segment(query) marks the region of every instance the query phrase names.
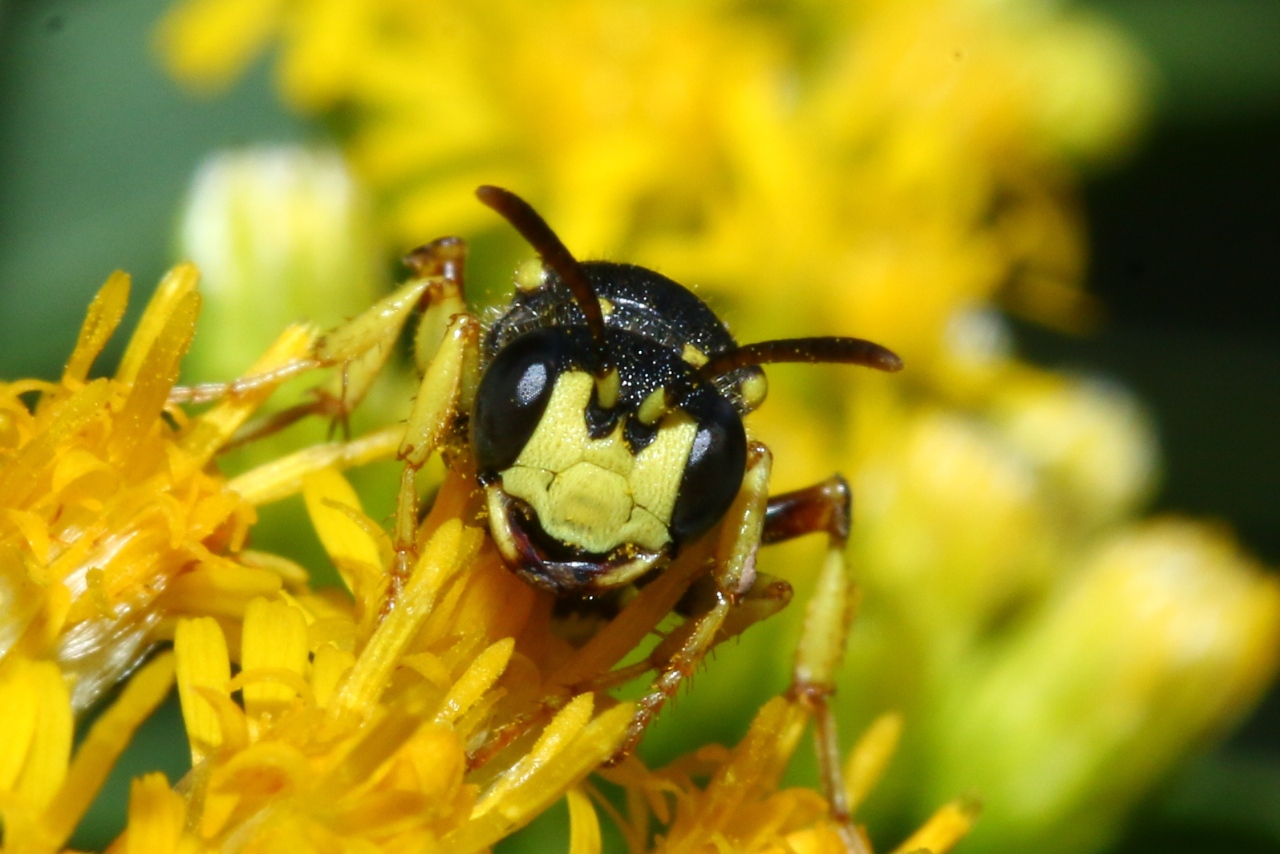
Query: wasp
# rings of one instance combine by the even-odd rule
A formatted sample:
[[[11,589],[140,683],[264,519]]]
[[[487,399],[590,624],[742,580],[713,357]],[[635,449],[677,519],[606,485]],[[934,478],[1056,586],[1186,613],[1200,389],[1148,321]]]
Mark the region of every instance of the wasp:
[[[510,191],[483,185],[477,197],[511,224],[536,251],[542,264],[518,273],[514,297],[486,327],[466,311],[463,284],[465,246],[459,238],[441,239],[412,253],[406,261],[419,274],[440,284],[422,327],[445,331],[423,384],[446,390],[430,417],[414,418],[399,455],[413,466],[439,438],[427,433],[461,417],[494,542],[511,570],[535,587],[572,602],[606,602],[620,590],[664,588],[687,619],[635,670],[621,672],[619,683],[644,668],[656,673],[651,689],[640,701],[620,754],[632,751],[652,719],[715,644],[780,609],[790,597],[790,586],[756,571],[758,547],[815,532],[828,536],[828,555],[808,609],[791,690],[813,708],[824,788],[852,850],[859,850],[844,804],[837,739],[829,701],[851,614],[852,590],[843,555],[850,528],[852,492],[839,474],[810,488],[769,497],[770,451],[747,431],[743,417],[765,402],[767,384],[762,365],[781,362],[838,362],[893,372],[903,367],[900,358],[881,345],[850,337],[816,337],[737,344],[723,321],[692,291],[653,270],[625,263],[577,260],[534,208]],[[433,426],[415,437],[413,424],[420,420]]]
[[[653,670],[652,687],[641,699],[616,759],[633,752],[648,725],[715,645],[780,610],[790,600],[790,585],[756,571],[759,546],[814,533],[828,536],[827,555],[805,617],[790,691],[811,709],[824,791],[850,851],[864,850],[845,805],[837,735],[830,701],[851,618],[853,594],[844,555],[851,522],[852,492],[839,474],[810,488],[769,496],[771,453],[748,430],[743,418],[765,401],[767,385],[762,365],[783,362],[836,362],[898,372],[903,363],[890,349],[850,337],[813,337],[738,344],[720,318],[692,291],[653,270],[624,263],[577,260],[534,208],[510,191],[483,185],[476,195],[521,233],[541,260],[517,273],[514,297],[486,324],[468,310],[464,292],[465,242],[452,236],[416,249],[405,258],[417,281],[320,343],[310,363],[291,366],[288,372],[342,363],[341,387],[326,393],[345,413],[363,396],[410,312],[425,303],[414,347],[423,381],[397,451],[404,465],[395,518],[395,551],[387,608],[412,570],[419,501],[415,476],[433,452],[444,449],[453,469],[472,472],[493,541],[508,567],[526,582],[575,607],[598,605],[605,614],[622,593],[635,590],[647,606],[630,613],[685,616],[644,661],[630,667],[587,655],[592,667],[555,674],[558,684],[602,691]],[[631,649],[658,626],[653,619],[624,621],[625,611],[601,631],[612,634],[613,648]],[[230,386],[195,390],[190,399],[240,391]]]

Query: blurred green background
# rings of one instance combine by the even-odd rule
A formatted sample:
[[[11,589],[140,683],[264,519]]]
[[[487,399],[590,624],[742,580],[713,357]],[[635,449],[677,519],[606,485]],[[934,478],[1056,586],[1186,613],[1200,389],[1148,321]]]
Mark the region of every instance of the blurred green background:
[[[1016,323],[1021,348],[1035,362],[1111,375],[1137,392],[1158,417],[1166,471],[1157,507],[1227,520],[1266,562],[1280,566],[1280,458],[1275,451],[1280,422],[1280,221],[1280,0],[1099,0],[1086,4],[1111,16],[1146,54],[1157,74],[1156,113],[1146,139],[1128,161],[1086,180],[1084,199],[1092,246],[1091,288],[1109,310],[1107,324],[1090,338],[1073,338]],[[150,47],[151,28],[168,3],[157,0],[24,0],[0,4],[0,341],[0,376],[54,375],[71,348],[87,301],[112,269],[125,268],[143,293],[171,262],[175,217],[193,168],[208,151],[241,144],[306,140],[315,131],[278,105],[263,62],[227,96],[201,101],[182,91],[159,70]],[[1274,692],[1225,747],[1194,762],[1148,804],[1117,852],[1280,852],[1280,692]],[[158,764],[174,779],[183,772],[175,703],[168,704],[117,770],[118,780],[76,841],[99,845],[122,820],[127,777]]]

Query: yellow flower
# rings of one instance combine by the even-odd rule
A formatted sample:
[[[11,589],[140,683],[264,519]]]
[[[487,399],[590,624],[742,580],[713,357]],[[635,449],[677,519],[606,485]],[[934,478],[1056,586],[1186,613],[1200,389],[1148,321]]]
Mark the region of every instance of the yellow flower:
[[[1141,115],[1137,61],[1114,33],[1092,19],[1042,7],[937,0],[824,7],[794,2],[767,14],[713,4],[560,0],[537,10],[512,2],[405,4],[401,2],[256,4],[235,0],[191,0],[173,9],[160,30],[160,47],[177,76],[199,85],[222,85],[272,38],[281,42],[280,81],[287,100],[309,112],[344,109],[356,117],[347,147],[352,164],[385,205],[387,231],[406,249],[430,236],[478,227],[484,220],[467,193],[479,183],[504,183],[533,198],[570,244],[592,254],[636,260],[786,317],[804,309],[803,327],[846,331],[848,317],[869,337],[889,338],[917,370],[945,354],[938,345],[953,313],[993,298],[1040,319],[1073,326],[1089,321],[1091,308],[1076,288],[1081,264],[1078,228],[1061,202],[1068,187],[1051,165],[1063,150],[1096,156],[1123,146]]]
[[[972,850],[1004,851],[1013,846],[1048,852],[1072,852],[1094,848],[1108,839],[1123,807],[1149,788],[1186,747],[1212,736],[1254,701],[1274,674],[1280,654],[1280,583],[1243,555],[1229,536],[1183,519],[1162,519],[1117,534],[1101,544],[1072,579],[998,649],[1001,653],[989,667],[966,666],[958,672],[943,713],[934,721],[934,796],[960,783],[982,791],[988,807]]]
[[[264,351],[286,325],[304,320],[320,328],[333,328],[366,308],[381,293],[380,260],[367,211],[369,205],[337,151],[265,145],[242,151],[223,151],[210,156],[196,169],[179,224],[180,254],[201,269],[202,328],[217,333],[197,336],[184,367],[192,381],[213,381],[244,375],[257,354]]]
[[[66,677],[54,663],[14,660],[0,671],[0,708],[4,709],[7,736],[0,744],[0,819],[3,823],[5,850],[17,852],[51,852],[61,850],[139,725],[161,703],[173,684],[174,656],[163,653],[132,675],[118,699],[98,717],[72,758],[73,713]]]
[[[651,850],[665,852],[729,850],[741,852],[779,851],[791,846],[814,851],[844,851],[835,826],[827,819],[827,805],[818,793],[809,789],[778,789],[778,783],[806,725],[807,713],[800,704],[777,697],[761,709],[744,739],[732,750],[717,746],[705,746],[660,770],[645,773],[638,765],[621,769],[612,778],[628,787],[629,819],[633,850],[644,850],[652,814],[662,826]],[[704,788],[694,778],[709,778]]]
[[[0,676],[29,662],[52,661],[69,681],[71,708],[82,712],[136,664],[149,646],[166,634],[165,619],[182,612],[236,617],[251,598],[280,589],[279,575],[228,558],[241,548],[256,511],[210,467],[214,456],[275,386],[270,382],[193,417],[167,403],[200,308],[194,267],[178,267],[165,278],[148,306],[114,376],[89,379],[90,368],[123,316],[129,288],[128,277],[118,272],[109,279],[92,304],[75,349],[58,382],[27,380],[0,384]],[[311,339],[299,329],[284,335],[257,366],[263,371],[306,353]]]
[[[1131,806],[1186,754],[1246,711],[1277,672],[1279,588],[1222,534],[1192,520],[1150,523],[1132,518],[1153,485],[1155,441],[1147,418],[1130,398],[1108,385],[1012,366],[997,372],[991,387],[966,393],[968,406],[872,399],[860,415],[846,468],[861,504],[852,547],[865,584],[859,625],[852,634],[842,720],[862,723],[887,709],[901,710],[915,725],[906,734],[905,761],[889,788],[906,792],[901,802],[872,804],[876,822],[891,812],[919,818],[941,795],[973,790],[988,807],[968,846],[978,849],[1097,850],[1115,836]]]
[[[1082,850],[1105,843],[1127,806],[1205,731],[1236,716],[1276,667],[1249,599],[1229,592],[1239,586],[1273,598],[1252,567],[1228,572],[1239,584],[1199,584],[1200,573],[1167,574],[1168,594],[1190,626],[1203,589],[1229,593],[1203,599],[1204,619],[1254,627],[1217,634],[1211,656],[1238,677],[1230,691],[1199,690],[1201,667],[1175,668],[1140,596],[1116,596],[1102,616],[1151,667],[1120,667],[1109,684],[1135,720],[1152,720],[1173,697],[1181,712],[1157,743],[1111,728],[1107,703],[1082,706],[1071,699],[1092,688],[1091,654],[1020,680],[1035,662],[1018,651],[1091,630],[1089,608],[1062,606],[1101,544],[1145,534],[1134,518],[1157,477],[1155,438],[1141,406],[1102,383],[1035,370],[1019,363],[997,308],[1065,329],[1087,329],[1098,312],[1083,290],[1084,234],[1074,199],[1075,168],[1123,150],[1142,124],[1142,62],[1104,22],[1061,4],[993,0],[860,0],[854,3],[748,4],[559,0],[535,8],[505,0],[472,3],[187,0],[176,5],[160,28],[160,46],[176,75],[198,84],[224,84],[269,44],[278,44],[280,88],[295,108],[342,118],[344,151],[356,174],[377,200],[387,241],[404,246],[482,226],[470,188],[496,181],[528,194],[578,254],[642,263],[710,292],[743,339],[828,332],[880,339],[903,354],[910,370],[901,378],[840,377],[813,368],[807,396],[777,385],[754,430],[778,452],[778,480],[797,488],[842,469],[856,488],[858,511],[851,548],[866,594],[838,707],[845,723],[865,724],[888,708],[900,708],[914,725],[885,801],[868,810],[918,818],[944,791],[985,789],[995,817],[972,843],[1000,849],[1003,835],[1029,847],[1074,835]],[[1070,778],[1032,811],[1019,799],[1027,780],[1046,780],[1039,747],[1010,756],[992,747],[988,774],[955,750],[991,747],[965,735],[966,699],[1009,716],[1030,709],[1025,744],[1037,745],[1068,707],[1082,733]],[[745,634],[740,656],[722,655],[675,711],[687,721],[721,721],[775,691],[753,675],[782,672],[776,633],[765,627]],[[1137,576],[1173,555],[1204,564],[1201,528],[1158,549],[1125,550]],[[765,571],[816,565],[799,544],[760,562]],[[1095,786],[1111,799],[1101,807],[1087,798]],[[801,414],[822,407],[822,424]]]
[[[733,750],[716,745],[701,748],[654,772],[634,760],[601,776],[626,789],[627,816],[615,816],[633,852],[650,851],[668,854],[699,852],[802,852],[806,854],[847,854],[836,825],[830,820],[827,802],[810,788],[779,788],[779,781],[790,762],[809,717],[802,703],[778,696],[759,709],[744,739]],[[891,714],[873,723],[846,759],[845,781],[850,808],[858,806],[876,782],[895,748],[901,719]],[[941,809],[895,850],[894,854],[924,850],[944,854],[969,831],[978,810],[972,805],[954,801]],[[859,842],[866,854],[873,848],[859,828]],[[661,828],[650,842],[650,827],[655,819]]]
[[[255,850],[350,849],[465,852],[483,850],[523,826],[563,796],[569,801],[572,831],[571,854],[599,854],[601,833],[586,778],[619,747],[634,708],[600,692],[569,695],[553,709],[555,674],[583,670],[582,655],[554,634],[548,595],[531,589],[506,569],[484,530],[462,520],[472,495],[467,476],[451,474],[416,536],[420,557],[391,608],[385,606],[393,560],[386,536],[360,510],[356,495],[340,475],[323,469],[307,479],[306,498],[315,526],[349,588],[351,599],[299,589],[250,603],[237,646],[210,617],[180,620],[175,639],[177,677],[194,769],[175,791],[157,773],[134,781],[123,847],[127,851],[203,851],[235,846]],[[737,748],[706,747],[656,772],[632,758],[602,776],[626,791],[627,817],[600,799],[635,851],[845,852],[825,799],[812,789],[778,787],[811,713],[795,699],[777,698],[763,707]],[[901,720],[889,716],[871,728],[847,757],[845,777],[851,806],[859,805],[880,776],[897,741]],[[896,850],[943,853],[968,831],[976,813],[970,805],[949,803]],[[239,672],[233,677],[231,651],[238,647]],[[664,828],[651,838],[651,817]]]
[[[3,385],[4,576],[7,646],[0,664],[0,696],[14,730],[0,752],[0,808],[8,850],[59,850],[135,729],[168,692],[176,670],[195,768],[177,795],[158,774],[135,781],[125,849],[193,851],[248,839],[266,848],[346,837],[417,851],[429,842],[447,851],[482,850],[533,818],[618,748],[632,709],[596,693],[549,689],[553,675],[568,670],[588,681],[595,672],[550,631],[550,603],[509,572],[475,520],[473,475],[452,474],[412,547],[419,557],[400,587],[390,588],[391,545],[330,466],[355,464],[392,453],[405,430],[396,426],[343,443],[306,448],[228,481],[212,469],[213,456],[285,377],[333,362],[348,365],[352,382],[368,380],[425,283],[417,280],[322,340],[302,327],[289,328],[243,381],[211,388],[177,389],[174,384],[199,308],[195,269],[188,264],[170,273],[151,302],[114,377],[89,380],[89,368],[124,313],[129,279],[113,275],[95,301],[60,383],[24,381]],[[253,506],[288,494],[305,482],[309,509],[355,601],[309,592],[297,567],[268,554],[238,554],[255,516]],[[152,642],[172,635],[175,649],[137,671],[73,758],[70,745],[76,716],[135,666]],[[630,649],[626,640],[592,647],[592,660],[607,670]],[[211,395],[222,401],[195,417],[170,401]]]
[[[262,850],[297,850],[365,842],[384,850],[483,851],[538,815],[617,749],[631,716],[631,707],[588,692],[566,697],[559,710],[545,709],[540,664],[565,655],[568,648],[546,633],[550,604],[508,571],[481,529],[460,521],[471,490],[463,478],[450,477],[419,535],[420,555],[408,581],[388,606],[391,551],[385,535],[361,512],[354,492],[338,474],[324,470],[308,478],[306,496],[314,524],[355,599],[304,591],[250,603],[238,644],[232,646],[216,621],[208,618],[180,621],[175,640],[179,686],[194,768],[177,795],[154,784],[136,784],[125,841],[131,850],[139,838],[161,850],[219,848],[232,843]],[[232,679],[230,650],[238,648],[239,673]]]

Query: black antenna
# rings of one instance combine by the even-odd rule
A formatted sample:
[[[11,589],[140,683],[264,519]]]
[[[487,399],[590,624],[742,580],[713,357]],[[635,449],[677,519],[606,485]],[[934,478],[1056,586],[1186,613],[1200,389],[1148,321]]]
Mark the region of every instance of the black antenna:
[[[698,370],[698,376],[705,381],[738,369],[770,363],[791,362],[819,362],[853,364],[895,373],[903,368],[902,360],[893,352],[879,345],[862,339],[843,337],[816,337],[772,340],[743,345],[714,357]]]
[[[475,191],[479,200],[505,218],[537,252],[546,266],[553,270],[570,290],[584,316],[593,338],[603,353],[604,335],[604,319],[598,299],[581,266],[546,222],[526,201],[508,190],[485,184]]]

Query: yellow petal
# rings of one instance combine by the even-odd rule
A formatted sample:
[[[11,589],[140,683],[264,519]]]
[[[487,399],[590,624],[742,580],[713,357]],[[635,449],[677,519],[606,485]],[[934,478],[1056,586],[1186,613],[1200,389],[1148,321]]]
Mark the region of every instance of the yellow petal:
[[[36,560],[41,564],[47,564],[49,560],[50,543],[48,526],[43,517],[34,512],[12,509],[6,513],[8,521],[16,527]]]
[[[425,548],[409,582],[401,592],[395,607],[380,623],[343,683],[336,697],[335,710],[372,709],[399,657],[417,629],[430,613],[445,581],[459,566],[459,559],[467,550],[467,538],[460,520],[452,519],[437,530]],[[471,542],[470,551],[479,543]]]
[[[229,486],[251,504],[258,505],[270,503],[295,494],[303,489],[306,477],[315,472],[332,468],[345,469],[393,457],[403,438],[405,431],[404,425],[393,425],[347,442],[337,442],[312,446],[260,466],[230,480]]]
[[[33,684],[34,676],[31,671],[35,665],[23,659],[16,659],[0,676],[0,708],[4,709],[5,737],[0,740],[0,791],[13,790],[26,760],[39,711],[38,701]]]
[[[571,786],[581,780],[614,752],[621,742],[634,710],[630,704],[620,704],[582,726],[582,714],[590,711],[590,694],[577,697],[559,713],[532,750],[521,760],[486,794],[483,802],[476,807],[469,822],[443,839],[444,849],[461,854],[486,848],[512,833],[543,812]]]
[[[927,820],[925,824],[894,850],[893,854],[910,854],[908,852],[927,851],[931,854],[946,854],[968,833],[977,817],[980,808],[973,802],[955,801],[945,805]]]
[[[243,566],[226,559],[210,557],[193,570],[184,572],[172,581],[165,593],[165,607],[172,613],[196,613],[218,615],[237,618],[242,615],[248,603],[255,598],[276,595],[281,587],[281,578],[274,573],[266,570]]]
[[[192,755],[192,766],[197,766],[222,743],[222,734],[217,712],[196,689],[202,688],[220,695],[226,694],[230,675],[230,663],[224,635],[216,620],[210,617],[179,621],[175,633],[174,647],[176,655],[179,695]]]
[[[480,816],[501,804],[508,791],[527,782],[538,770],[551,760],[581,733],[590,720],[594,706],[594,694],[581,692],[562,708],[544,730],[528,753],[523,757],[486,792],[476,807],[475,815]]]
[[[200,294],[191,290],[176,301],[156,335],[152,345],[141,359],[137,375],[121,409],[116,415],[110,449],[112,460],[124,463],[153,429],[165,427],[159,417],[168,400],[169,393],[178,378],[180,361],[191,343],[200,306]]]
[[[107,380],[100,379],[91,382],[77,391],[68,399],[59,401],[56,417],[32,440],[6,461],[0,472],[0,506],[21,506],[44,481],[40,474],[52,465],[56,457],[73,436],[81,432],[87,425],[100,416],[113,390]]]
[[[180,264],[165,275],[148,304],[132,337],[115,375],[116,379],[128,385],[136,384],[148,353],[167,326],[179,304],[194,292],[200,275],[192,264]]]
[[[574,786],[565,794],[569,809],[570,833],[569,854],[601,854],[601,834],[598,817],[589,797],[584,793],[581,787]]]
[[[296,695],[289,685],[273,681],[253,681],[254,671],[280,669],[302,678],[308,659],[306,623],[302,611],[285,602],[254,599],[249,605],[244,618],[241,649],[241,677],[245,679],[243,694],[246,712],[252,719],[276,713],[293,701]]]
[[[371,531],[359,521],[363,515],[358,496],[344,477],[333,469],[324,469],[308,475],[304,481],[303,495],[313,526],[324,547],[350,591],[357,592],[356,579],[361,570],[381,573],[383,562],[381,544]]]
[[[59,494],[78,479],[101,471],[113,476],[114,471],[110,465],[96,454],[84,448],[73,447],[58,457],[51,481],[51,491]]]
[[[27,688],[32,694],[37,711],[36,721],[29,741],[25,762],[15,789],[32,804],[43,807],[54,796],[65,778],[72,745],[73,723],[69,692],[63,675],[57,666],[50,662],[36,662],[30,666],[27,676]]]
[[[154,772],[132,780],[129,800],[127,832],[125,838],[125,854],[154,854],[176,851],[181,838],[186,816],[186,804],[182,796],[171,789],[163,773]]]
[[[872,790],[884,772],[895,751],[902,732],[902,716],[897,713],[886,713],[877,718],[865,731],[849,754],[844,767],[844,776],[849,811],[855,810]]]
[[[165,653],[159,656],[131,677],[116,702],[95,721],[86,738],[80,745],[60,789],[47,808],[44,823],[50,835],[60,843],[68,838],[99,791],[119,756],[128,745],[136,730],[164,699],[172,686],[174,675],[174,655]]]
[[[351,652],[343,650],[332,644],[325,644],[316,650],[312,670],[312,687],[316,704],[322,708],[327,707],[334,692],[350,667],[354,664],[355,658]]]
[[[158,45],[168,66],[175,75],[191,83],[207,88],[217,88],[225,85],[244,68],[277,26],[280,2],[268,0],[190,0],[173,8],[163,20],[158,37]]]

